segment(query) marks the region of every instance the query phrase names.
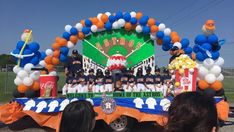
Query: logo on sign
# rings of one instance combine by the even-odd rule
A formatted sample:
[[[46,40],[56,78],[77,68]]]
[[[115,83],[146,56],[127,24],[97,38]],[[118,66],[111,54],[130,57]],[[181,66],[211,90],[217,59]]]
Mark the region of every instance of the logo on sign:
[[[101,103],[101,107],[103,112],[107,114],[110,114],[114,112],[116,108],[116,103],[114,99],[110,98],[106,98],[108,97],[104,98],[103,99]]]
[[[41,83],[42,88],[53,88],[55,84],[55,82],[49,81],[45,82],[47,83]]]
[[[182,77],[181,80],[181,84],[185,86],[189,86],[191,82],[188,77]]]

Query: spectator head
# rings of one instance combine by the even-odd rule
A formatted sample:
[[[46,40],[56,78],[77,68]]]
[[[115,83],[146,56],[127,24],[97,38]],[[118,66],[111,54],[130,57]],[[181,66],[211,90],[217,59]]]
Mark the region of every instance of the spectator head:
[[[72,55],[78,55],[78,51],[75,49],[73,50],[72,51]]]
[[[89,75],[93,75],[94,74],[94,70],[92,69],[89,70]]]
[[[137,76],[142,76],[143,74],[143,70],[140,66],[137,70]]]
[[[146,69],[146,73],[149,74],[151,73],[151,67],[148,66]]]
[[[101,69],[97,69],[96,76],[99,77],[103,77],[103,73]]]
[[[168,123],[165,128],[165,132],[214,132],[216,131],[218,127],[217,118],[217,113],[215,103],[213,98],[208,97],[203,94],[195,92],[186,92],[181,94],[180,94],[174,98],[168,112]]]
[[[93,107],[90,102],[83,100],[78,100],[80,101],[75,101],[67,105],[64,110],[62,116],[60,126],[60,132],[71,132],[75,131],[84,132],[91,132],[93,129],[95,125],[95,116],[98,115],[94,112]]]
[[[84,74],[84,69],[79,69],[78,74],[78,75],[83,76]]]

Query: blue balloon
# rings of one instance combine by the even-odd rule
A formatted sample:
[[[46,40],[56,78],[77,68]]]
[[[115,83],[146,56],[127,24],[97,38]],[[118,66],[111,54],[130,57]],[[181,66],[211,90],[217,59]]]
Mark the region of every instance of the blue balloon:
[[[196,58],[197,60],[202,62],[203,61],[205,60],[205,57],[203,53],[199,52],[196,53]]]
[[[85,26],[90,27],[92,26],[92,21],[88,19],[86,19],[85,22]]]
[[[69,49],[65,46],[64,46],[60,48],[60,52],[64,55],[67,55],[69,51]]]
[[[155,22],[156,26],[159,26],[160,24],[160,22],[156,22],[158,21]]]
[[[211,34],[213,35],[208,36],[208,42],[212,44],[213,43],[217,43],[218,42],[218,38],[215,34]]]
[[[163,39],[163,43],[168,43],[168,45],[171,41],[171,37],[169,36],[164,36]]]
[[[189,40],[187,38],[183,38],[180,42],[182,46],[183,49],[189,46]]]
[[[127,22],[129,22],[131,18],[131,17],[130,13],[125,13],[123,17],[123,19]]]
[[[211,55],[212,55],[212,59],[215,60],[219,58],[220,54],[217,50],[216,52],[212,52]]]
[[[131,17],[130,23],[133,25],[137,24],[137,20],[134,16],[132,19]]]
[[[23,55],[25,55],[32,54],[33,53],[30,49],[26,49],[23,51]]]
[[[19,54],[20,52],[20,50],[18,49],[16,49],[11,52],[14,54]]]
[[[106,22],[104,26],[106,30],[111,30],[112,26],[113,25],[109,22],[107,22],[107,24]]]
[[[69,40],[71,35],[71,34],[67,32],[64,32],[62,36],[64,39]]]
[[[193,50],[191,47],[186,47],[184,50],[185,53],[187,54],[191,54]]]
[[[148,16],[145,16],[141,17],[139,21],[140,25],[145,26],[147,24],[149,17]]]
[[[59,58],[61,62],[66,62],[67,60],[67,56],[66,56],[62,54],[61,53]]]
[[[45,56],[46,58],[46,53],[45,52],[41,52],[41,55],[40,60],[44,60]]]
[[[110,23],[114,23],[116,19],[115,18],[113,15],[110,15],[109,18],[108,18]]]
[[[21,50],[25,42],[23,41],[18,41],[17,45],[16,46],[17,49]]]
[[[216,46],[212,46],[212,50],[213,52],[218,51],[222,48],[221,47],[220,45]]]
[[[145,34],[149,34],[150,32],[150,27],[148,26],[144,26],[142,32]]]
[[[200,51],[199,47],[197,47],[199,46],[195,44],[193,48],[193,51],[196,53]]]
[[[195,44],[197,44],[202,45],[202,44],[207,42],[207,37],[206,36],[202,34],[203,35],[200,35],[196,36],[195,40]]]
[[[31,51],[34,52],[38,51],[40,49],[40,45],[38,43],[34,42],[33,42],[28,45],[30,46],[28,46]]]
[[[163,51],[167,51],[171,49],[170,48],[169,46],[162,45],[162,49]]]
[[[117,12],[116,13],[115,17],[118,21],[118,19],[123,18],[123,15],[121,11],[119,11]]]
[[[82,31],[84,34],[88,34],[90,32],[90,28],[88,27],[84,27],[83,26]]]
[[[35,56],[31,59],[30,63],[32,63],[34,65],[38,65],[39,63],[39,58],[36,56]]]
[[[164,36],[164,32],[160,31],[158,31],[156,35],[158,37],[156,38],[161,38],[161,40]]]
[[[205,44],[202,44],[202,48],[206,49],[206,50],[210,51],[212,47],[211,44],[207,43],[203,43]]]
[[[78,30],[76,28],[72,27],[70,30],[70,33],[73,35],[77,35],[78,34]]]
[[[38,51],[37,51],[34,53],[36,57],[37,56],[40,60],[41,56],[41,53]]]

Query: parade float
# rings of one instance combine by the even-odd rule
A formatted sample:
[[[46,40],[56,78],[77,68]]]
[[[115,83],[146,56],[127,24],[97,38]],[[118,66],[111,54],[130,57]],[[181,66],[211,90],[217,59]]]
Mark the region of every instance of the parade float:
[[[69,25],[65,25],[65,31],[60,37],[56,37],[54,42],[51,47],[45,51],[39,51],[40,47],[38,43],[33,41],[32,34],[32,30],[25,30],[15,48],[11,53],[17,60],[17,64],[13,69],[16,75],[14,82],[17,87],[14,93],[15,97],[12,102],[4,105],[0,107],[0,121],[6,124],[10,124],[25,116],[30,116],[41,126],[45,126],[58,130],[63,109],[71,102],[81,99],[85,99],[91,102],[94,106],[95,111],[98,113],[97,120],[103,120],[110,125],[112,129],[121,130],[125,129],[128,123],[126,123],[129,118],[135,118],[138,122],[149,121],[154,121],[161,125],[165,125],[167,121],[167,111],[173,98],[171,97],[162,97],[162,94],[158,92],[138,92],[86,93],[80,93],[68,94],[67,97],[58,98],[57,94],[56,83],[57,74],[54,67],[62,62],[66,62],[69,50],[74,48],[78,41],[82,41],[83,51],[83,67],[86,71],[89,69],[108,69],[114,72],[125,68],[131,68],[136,69],[141,66],[145,72],[146,66],[155,67],[154,46],[156,44],[161,46],[164,51],[175,57],[167,67],[175,74],[171,77],[174,81],[174,86],[179,92],[196,91],[212,93],[216,103],[219,120],[227,121],[229,108],[228,103],[224,101],[224,94],[222,82],[224,78],[221,72],[221,67],[225,63],[219,52],[224,41],[219,39],[214,33],[215,29],[214,20],[208,20],[202,27],[203,34],[197,35],[194,42],[194,47],[190,47],[188,38],[181,38],[177,32],[173,31],[162,23],[139,12],[117,12],[112,14],[108,12],[104,13],[99,13],[97,16],[82,20],[73,26]],[[38,71],[42,69],[45,71]]]

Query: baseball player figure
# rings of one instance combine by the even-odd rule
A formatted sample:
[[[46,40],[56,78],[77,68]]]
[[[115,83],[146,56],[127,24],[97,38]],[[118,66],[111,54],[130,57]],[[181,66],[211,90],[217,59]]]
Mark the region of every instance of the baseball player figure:
[[[137,89],[133,91],[137,92],[144,91],[145,91],[144,77],[143,74],[143,70],[140,66],[140,69],[139,67],[137,71],[136,75],[137,73],[136,80],[136,85]]]
[[[101,69],[97,69],[96,76],[95,85],[96,83],[94,92],[105,92],[104,77],[103,73]]]
[[[67,93],[76,93],[77,92],[76,88],[77,84],[76,75],[77,77],[76,73],[72,73],[71,82],[68,86]]]
[[[129,74],[127,86],[124,90],[126,91],[124,92],[129,92],[136,91],[137,90],[136,83],[136,77],[132,74],[134,74],[134,70],[132,69],[130,69],[129,72]]]
[[[78,73],[77,81],[78,85],[76,87],[78,93],[81,93],[88,92],[87,85],[86,86],[87,82],[87,78],[84,74],[84,70],[82,69],[80,69],[80,71]]]
[[[95,82],[96,76],[94,74],[94,70],[92,69],[89,70],[89,75],[87,77],[87,86],[88,92],[93,92],[95,88]]]
[[[62,95],[66,95],[66,94],[71,92],[70,90],[68,93],[68,88],[69,90],[72,88],[70,88],[72,84],[73,80],[74,76],[73,78],[73,73],[69,72],[70,73],[66,73],[68,74],[66,80],[66,84],[63,86],[62,91]]]
[[[154,80],[155,82],[154,75],[151,74],[151,67],[147,67],[146,70],[146,75],[144,76],[145,88],[146,91],[156,91],[155,89],[154,82],[155,84]]]
[[[110,72],[107,68],[107,70],[105,70],[105,81],[104,79],[105,85],[105,91],[110,92],[114,91],[113,90],[113,79],[111,75],[110,76]]]
[[[157,92],[163,92],[163,86],[162,88],[163,83],[163,79],[161,75],[160,74],[160,69],[159,68],[155,68],[155,87]]]
[[[123,74],[121,75],[120,79],[122,86],[122,88],[125,92],[127,87],[128,81],[128,70],[124,69],[126,70],[123,70]]]

